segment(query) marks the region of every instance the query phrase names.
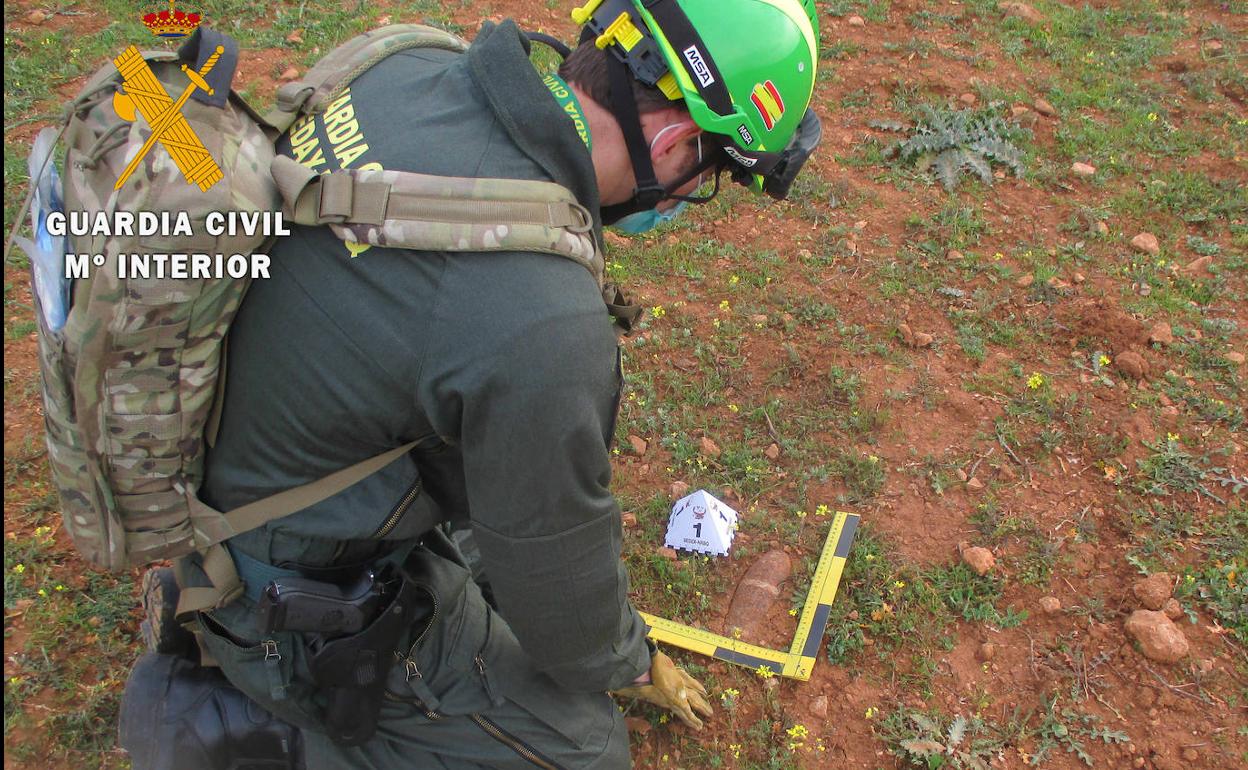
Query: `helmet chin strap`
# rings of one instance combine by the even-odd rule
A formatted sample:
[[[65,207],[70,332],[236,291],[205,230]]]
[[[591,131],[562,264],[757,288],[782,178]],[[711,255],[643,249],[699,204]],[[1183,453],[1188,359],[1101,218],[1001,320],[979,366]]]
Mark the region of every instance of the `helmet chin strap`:
[[[633,170],[636,186],[630,199],[623,203],[602,207],[601,214],[604,224],[611,224],[632,213],[653,209],[668,196],[667,190],[658,182],[650,154],[650,145],[645,139],[637,106],[632,93],[632,76],[626,64],[613,56],[607,56],[610,89],[611,111],[620,126]]]

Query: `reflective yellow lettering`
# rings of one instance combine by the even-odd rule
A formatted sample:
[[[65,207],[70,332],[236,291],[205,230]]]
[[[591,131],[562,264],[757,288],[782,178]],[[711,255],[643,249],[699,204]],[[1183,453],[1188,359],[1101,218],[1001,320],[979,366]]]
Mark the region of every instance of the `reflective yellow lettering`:
[[[346,144],[348,139],[355,135],[359,130],[359,126],[357,121],[353,119],[348,122],[339,125],[328,131],[327,136],[331,145],[337,146]]]
[[[354,114],[354,109],[352,105],[348,104],[333,113],[327,113],[324,119],[325,126],[327,131],[331,131],[336,127],[349,121],[353,122]]]
[[[349,167],[351,163],[368,151],[369,147],[366,143],[361,142],[353,145],[345,150],[345,152],[336,152],[341,168],[345,169]],[[371,163],[361,167],[362,169],[376,164]],[[378,164],[377,168],[381,168]]]

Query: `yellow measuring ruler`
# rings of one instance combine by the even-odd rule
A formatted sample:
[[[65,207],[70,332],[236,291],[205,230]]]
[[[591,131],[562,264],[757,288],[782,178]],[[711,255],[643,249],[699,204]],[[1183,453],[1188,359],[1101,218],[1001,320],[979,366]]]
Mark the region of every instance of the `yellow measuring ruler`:
[[[776,650],[750,644],[643,612],[639,613],[649,627],[648,636],[654,640],[755,669],[764,666],[783,676],[805,681],[810,678],[859,519],[859,515],[837,511],[827,537],[798,623],[794,641],[788,651]]]

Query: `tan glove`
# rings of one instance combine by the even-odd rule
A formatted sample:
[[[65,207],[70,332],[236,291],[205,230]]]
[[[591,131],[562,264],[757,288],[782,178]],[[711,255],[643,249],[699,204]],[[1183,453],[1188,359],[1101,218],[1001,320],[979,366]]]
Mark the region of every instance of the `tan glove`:
[[[707,693],[704,687],[690,675],[675,665],[670,657],[656,650],[651,659],[650,682],[643,685],[635,685],[615,691],[615,694],[644,700],[672,711],[686,724],[695,729],[701,729],[704,723],[696,716],[695,711],[708,718],[713,715],[712,709],[705,697]]]

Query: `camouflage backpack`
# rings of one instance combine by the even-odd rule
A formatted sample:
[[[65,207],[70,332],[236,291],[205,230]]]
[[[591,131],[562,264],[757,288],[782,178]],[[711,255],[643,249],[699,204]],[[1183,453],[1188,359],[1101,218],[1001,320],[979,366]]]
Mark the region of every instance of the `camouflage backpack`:
[[[100,70],[67,109],[64,210],[111,217],[114,212],[188,212],[195,236],[71,235],[64,251],[103,256],[105,263],[73,282],[67,320],[60,330],[51,329],[36,306],[50,466],[61,498],[65,528],[85,558],[106,569],[121,569],[201,551],[216,588],[185,591],[179,613],[229,601],[240,586],[222,540],[335,495],[410,450],[410,443],[322,479],[225,513],[198,500],[205,448],[215,439],[215,403],[223,393],[224,341],[249,279],[117,277],[119,254],[196,252],[246,255],[264,251],[265,236],[203,236],[209,212],[284,212],[287,222],[329,225],[341,238],[362,243],[441,251],[523,250],[558,254],[586,266],[602,285],[603,264],[590,215],[564,187],[548,182],[440,177],[381,170],[349,170],[319,175],[292,159],[274,154],[274,141],[300,117],[323,111],[353,79],[385,56],[408,47],[435,47],[462,53],[468,43],[448,33],[419,25],[396,25],[357,37],[329,54],[301,80],[281,87],[276,108],[261,120],[228,86],[238,50],[227,37],[202,28],[179,53],[134,54]],[[155,146],[118,191],[113,185],[152,133],[147,121],[126,121],[122,82],[146,116],[161,107],[143,104],[156,90],[130,77],[148,67],[167,93],[181,93],[191,73],[218,82],[211,97],[185,101],[183,124],[220,165],[221,179],[205,189],[187,182],[177,154]]]

